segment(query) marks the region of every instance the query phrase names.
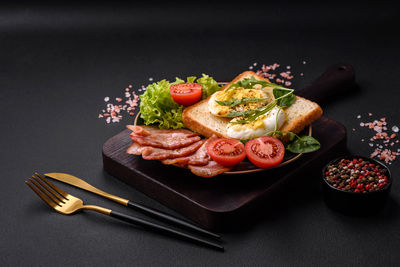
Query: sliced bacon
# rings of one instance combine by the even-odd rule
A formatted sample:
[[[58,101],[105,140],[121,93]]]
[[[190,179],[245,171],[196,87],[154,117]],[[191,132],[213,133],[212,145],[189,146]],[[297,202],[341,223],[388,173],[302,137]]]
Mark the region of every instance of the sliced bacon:
[[[168,135],[163,135],[155,136],[151,135],[143,137],[144,136],[140,136],[133,134],[130,135],[131,139],[141,145],[146,146],[150,146],[160,148],[171,149],[175,149],[187,146],[196,142],[202,139],[198,136],[187,137],[181,134],[178,134],[172,133]]]
[[[202,177],[209,178],[228,171],[231,170],[231,167],[225,167],[211,160],[212,161],[209,161],[207,165],[201,166],[188,165],[188,167],[192,172],[194,174]]]
[[[184,167],[188,165],[197,165],[195,166],[202,165],[206,165],[211,159],[207,151],[207,145],[212,141],[218,138],[216,135],[212,135],[194,154],[185,157],[181,157],[172,159],[168,159],[162,160],[162,163],[167,165],[171,165],[172,164],[180,167]]]
[[[143,146],[150,146],[160,148],[175,149],[187,146],[196,142],[200,140],[200,137],[198,133],[190,132],[192,131],[182,129],[174,130],[166,130],[160,129],[150,126],[136,126],[128,125],[127,128],[133,131],[130,136],[133,141]]]
[[[173,158],[183,157],[191,154],[198,150],[202,145],[204,142],[204,140],[200,140],[188,146],[175,149],[166,149],[147,146],[141,151],[142,153],[142,157],[147,160],[159,160]]]
[[[182,168],[187,168],[187,163],[178,162],[171,165]]]
[[[137,126],[139,125],[127,125],[126,127],[131,130],[136,134],[145,136],[150,134],[153,135],[163,134],[180,133],[185,134],[190,137],[191,136],[198,136],[201,134],[184,129],[160,129],[154,126],[149,126],[143,125]]]
[[[143,136],[147,136],[151,134],[150,132],[143,127],[139,126],[129,125],[125,126],[129,129],[135,134]]]
[[[128,125],[127,128],[132,130],[131,139],[134,141],[126,151],[127,154],[142,155],[143,159],[150,160],[160,160],[165,164],[170,164],[181,167],[186,167],[190,169],[192,173],[198,176],[209,178],[225,172],[231,170],[231,167],[225,167],[212,160],[208,154],[207,149],[207,145],[218,137],[214,135],[207,139],[200,140],[199,134],[186,130],[181,129],[177,130],[165,130],[150,126],[138,126]]]
[[[167,159],[161,160],[162,163],[166,165],[174,165],[180,167],[186,167],[188,164],[189,160],[191,156],[185,156],[187,157],[182,157],[170,159]],[[196,150],[195,154],[197,152]]]
[[[127,154],[141,155],[143,151],[146,147],[142,146],[137,143],[132,143],[128,149],[126,151]]]

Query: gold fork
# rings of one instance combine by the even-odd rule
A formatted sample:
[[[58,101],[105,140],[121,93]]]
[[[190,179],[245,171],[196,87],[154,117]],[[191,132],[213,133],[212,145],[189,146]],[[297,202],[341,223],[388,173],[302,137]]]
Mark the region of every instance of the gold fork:
[[[216,243],[208,241],[186,233],[145,220],[140,218],[127,215],[101,207],[93,205],[84,205],[82,200],[67,193],[49,181],[43,176],[37,173],[24,182],[39,196],[39,197],[51,207],[58,212],[66,215],[73,214],[81,210],[90,210],[98,212],[118,219],[133,224],[138,225],[146,229],[167,234],[188,240],[219,250],[225,250],[222,246]]]

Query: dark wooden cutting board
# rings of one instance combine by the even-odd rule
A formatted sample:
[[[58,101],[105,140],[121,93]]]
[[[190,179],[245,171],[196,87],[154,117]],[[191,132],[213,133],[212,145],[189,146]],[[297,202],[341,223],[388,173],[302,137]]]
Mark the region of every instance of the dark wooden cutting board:
[[[341,124],[324,116],[313,123],[313,135],[321,144],[321,149],[313,153],[305,154],[297,160],[285,166],[252,174],[230,175],[220,175],[213,178],[203,178],[195,176],[188,170],[172,166],[167,166],[158,161],[150,161],[144,160],[139,156],[131,155],[124,153],[131,143],[129,135],[130,131],[125,130],[105,142],[103,146],[103,162],[104,168],[107,172],[192,220],[207,228],[221,228],[233,222],[239,223],[251,213],[264,205],[266,200],[275,197],[277,193],[283,189],[287,183],[294,179],[302,179],[299,175],[303,170],[313,168],[322,168],[323,163],[346,151],[346,128]],[[354,69],[349,65],[337,64],[332,66],[310,86],[295,93],[317,101],[323,101],[337,93],[342,92],[354,85]]]

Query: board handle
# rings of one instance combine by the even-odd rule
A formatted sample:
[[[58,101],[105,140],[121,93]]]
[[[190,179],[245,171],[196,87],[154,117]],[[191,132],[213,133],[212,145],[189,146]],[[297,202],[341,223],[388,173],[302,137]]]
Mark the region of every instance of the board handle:
[[[350,89],[355,86],[355,73],[354,69],[351,65],[347,64],[343,64],[339,63],[331,66],[320,76],[310,85],[302,89],[295,92],[297,95],[316,102],[321,102],[328,101],[330,97],[344,93]]]

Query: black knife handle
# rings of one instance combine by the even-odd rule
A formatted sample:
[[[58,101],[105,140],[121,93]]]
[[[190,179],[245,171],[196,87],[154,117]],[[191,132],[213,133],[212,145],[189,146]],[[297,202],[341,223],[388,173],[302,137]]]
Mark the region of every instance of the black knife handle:
[[[174,224],[178,226],[181,226],[187,229],[192,230],[200,234],[214,238],[218,238],[217,239],[221,238],[221,236],[215,233],[206,230],[187,221],[178,218],[160,211],[140,204],[129,201],[128,203],[128,207],[129,207],[155,218]]]
[[[111,211],[110,216],[115,218],[132,224],[137,225],[149,230],[158,232],[187,240],[209,247],[222,251],[224,251],[224,247],[216,243],[208,241],[186,233],[151,222],[140,218],[134,217],[120,213],[115,211]]]
[[[330,97],[344,93],[355,86],[355,73],[354,69],[351,65],[347,64],[335,64],[331,66],[309,86],[305,87],[305,88],[295,92],[295,94],[316,102],[323,102],[329,100]]]

